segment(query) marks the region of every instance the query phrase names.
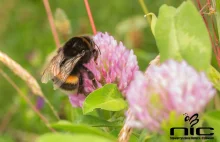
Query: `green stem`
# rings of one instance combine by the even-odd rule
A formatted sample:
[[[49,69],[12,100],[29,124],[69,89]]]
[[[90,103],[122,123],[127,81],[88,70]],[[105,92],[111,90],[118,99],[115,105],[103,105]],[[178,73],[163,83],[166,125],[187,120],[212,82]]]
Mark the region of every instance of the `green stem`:
[[[49,107],[55,116],[57,120],[60,120],[59,116],[57,112],[53,106],[48,99],[44,96],[42,96],[46,104],[48,104]]]
[[[149,12],[147,7],[144,2],[144,0],[139,0],[139,2],[143,10],[145,15],[147,16],[147,20],[150,25],[151,23],[151,17],[146,15],[149,13]]]

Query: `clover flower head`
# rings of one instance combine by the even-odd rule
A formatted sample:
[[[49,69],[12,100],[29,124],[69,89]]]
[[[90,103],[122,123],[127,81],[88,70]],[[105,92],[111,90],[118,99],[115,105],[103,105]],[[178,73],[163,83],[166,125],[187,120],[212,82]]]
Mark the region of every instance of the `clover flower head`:
[[[118,43],[117,42],[114,38],[107,33],[100,33],[100,32],[93,36],[93,39],[96,45],[100,50],[101,53],[98,58],[96,62],[93,59],[88,63],[84,65],[94,74],[98,87],[102,87],[104,85],[108,83],[113,83],[117,84],[120,91],[124,94],[126,94],[127,89],[130,83],[134,76],[134,73],[139,69],[136,57],[133,52],[132,50],[128,50],[123,44],[122,42]],[[86,74],[84,76],[84,88],[87,95],[96,89],[93,85],[91,80],[89,79],[88,78]],[[75,94],[70,96],[71,101],[71,97],[75,95]]]
[[[130,125],[134,127],[146,128],[152,131],[159,131],[162,122],[168,120],[171,112],[174,111],[177,115],[181,115],[185,113],[190,115],[201,112],[209,101],[211,100],[215,93],[215,89],[213,89],[212,83],[208,80],[204,72],[198,72],[184,61],[180,62],[177,62],[173,60],[169,60],[159,66],[154,65],[150,65],[145,74],[137,72],[134,79],[131,84],[127,92],[127,99],[131,110],[133,115],[136,116],[134,120],[130,121]]]

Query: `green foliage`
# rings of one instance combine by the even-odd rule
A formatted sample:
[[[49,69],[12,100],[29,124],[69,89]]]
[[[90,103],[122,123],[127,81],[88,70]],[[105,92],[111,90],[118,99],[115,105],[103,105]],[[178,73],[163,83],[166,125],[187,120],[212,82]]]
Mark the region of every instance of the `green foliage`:
[[[220,132],[220,111],[215,110],[217,111],[206,112],[208,113],[204,114],[204,120],[208,123],[210,127],[214,128],[214,131],[215,135],[214,135],[218,140],[219,142],[220,140],[220,134],[219,136]]]
[[[125,109],[127,106],[127,104],[123,98],[121,93],[118,89],[116,84],[107,84],[103,86],[103,87],[96,90],[88,95],[85,100],[83,106],[83,113],[86,114],[92,111],[97,108],[104,109],[102,110],[115,111],[119,111]]]
[[[155,29],[155,36],[159,51],[160,51],[161,60],[162,62],[170,58],[180,59],[181,57],[180,53],[179,52],[177,41],[177,38],[175,32],[174,22],[174,18],[173,18],[176,12],[176,8],[165,5],[162,5],[160,9],[158,18],[157,23]]]
[[[183,59],[193,66],[198,70],[206,70],[209,68],[211,57],[211,44],[209,36],[205,25],[202,18],[199,13],[195,6],[189,1],[187,1],[182,3],[180,7],[176,8],[164,5],[160,8],[159,14],[157,22],[155,29],[155,36],[156,40],[160,53],[162,62],[168,59],[173,58],[178,60]]]
[[[148,131],[147,130],[143,130],[140,135],[138,139],[138,142],[144,142],[150,137],[147,137]]]
[[[0,142],[13,142],[13,140],[10,136],[4,135],[0,135]]]
[[[220,91],[220,73],[212,66],[210,66],[208,72],[207,73],[210,80],[212,82],[216,89]]]
[[[92,127],[82,124],[73,124],[67,121],[58,121],[60,122],[51,125],[54,129],[59,130],[60,130],[73,133],[76,134],[91,134],[107,138],[112,140],[116,140],[117,139],[107,133],[104,132],[97,128]]]
[[[40,136],[36,142],[56,142],[54,141],[61,142],[74,142],[72,141],[81,142],[93,141],[98,142],[111,142],[113,141],[102,137],[100,137],[95,135],[81,134],[73,134],[75,135],[68,134],[64,134],[56,133],[58,134],[51,133],[47,133],[49,134],[42,135],[41,138]]]
[[[84,115],[82,116],[77,120],[76,121],[77,125],[78,123],[81,124],[85,124],[95,127],[117,127],[121,126],[122,122],[118,121],[116,121],[110,122],[104,119],[102,119],[99,117],[88,115]]]
[[[155,14],[153,13],[149,13],[148,15],[147,13],[147,17],[149,14],[152,18],[151,25],[151,30],[154,36],[155,36],[155,28],[157,20],[157,18]]]
[[[183,115],[181,116],[177,115],[174,111],[170,113],[168,121],[164,121],[162,124],[162,128],[165,134],[160,137],[164,140],[163,141],[169,142],[170,140],[170,128],[175,127],[183,127],[184,125],[184,119]],[[178,132],[179,133],[175,133],[175,136],[180,137],[182,136],[182,133]]]

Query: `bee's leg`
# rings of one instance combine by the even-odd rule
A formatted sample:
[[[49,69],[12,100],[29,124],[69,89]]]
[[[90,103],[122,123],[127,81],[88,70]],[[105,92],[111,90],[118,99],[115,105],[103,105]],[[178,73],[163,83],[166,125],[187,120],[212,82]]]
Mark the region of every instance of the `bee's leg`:
[[[84,89],[83,84],[84,83],[82,74],[80,73],[79,77],[79,81],[78,94],[84,94],[85,93]]]
[[[92,79],[92,82],[95,88],[99,87],[98,86],[96,81],[95,78],[94,74],[90,71],[87,67],[83,66],[82,69],[87,72],[88,77],[91,81]]]

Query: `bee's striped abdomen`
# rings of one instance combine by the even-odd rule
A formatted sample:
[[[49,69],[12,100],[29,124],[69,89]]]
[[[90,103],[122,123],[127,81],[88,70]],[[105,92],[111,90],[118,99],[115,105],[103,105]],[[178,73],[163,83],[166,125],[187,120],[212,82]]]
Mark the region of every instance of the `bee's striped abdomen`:
[[[60,87],[62,89],[68,91],[72,91],[78,88],[79,77],[75,75],[72,75],[68,76],[66,80]],[[59,75],[55,77],[55,78],[59,80]]]
[[[65,83],[70,84],[78,84],[79,79],[78,76],[72,75],[68,76],[68,77],[65,82]]]
[[[61,85],[60,88],[67,91],[72,91],[78,88],[78,84],[69,84],[65,83]]]
[[[78,88],[78,83],[79,79],[78,76],[75,76],[71,75],[66,79],[65,84],[64,82],[61,86],[62,89],[70,91],[74,90]]]

